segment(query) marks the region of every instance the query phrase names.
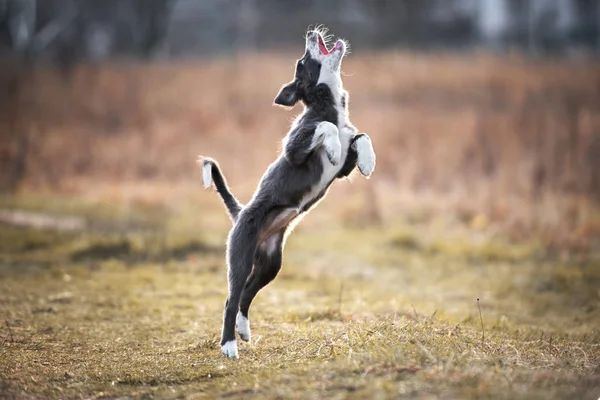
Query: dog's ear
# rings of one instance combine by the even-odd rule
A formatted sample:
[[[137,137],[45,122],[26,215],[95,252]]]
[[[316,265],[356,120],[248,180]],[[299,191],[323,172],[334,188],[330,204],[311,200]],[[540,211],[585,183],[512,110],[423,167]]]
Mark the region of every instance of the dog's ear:
[[[290,83],[282,87],[279,93],[274,100],[274,103],[278,105],[290,107],[295,105],[299,100],[297,84],[295,80]]]

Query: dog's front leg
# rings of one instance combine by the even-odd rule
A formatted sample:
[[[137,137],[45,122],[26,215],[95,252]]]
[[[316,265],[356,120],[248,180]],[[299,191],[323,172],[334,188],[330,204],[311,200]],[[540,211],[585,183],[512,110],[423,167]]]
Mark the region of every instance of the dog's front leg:
[[[365,133],[359,133],[355,138],[352,144],[353,149],[357,152],[357,165],[362,175],[369,178],[374,170],[376,162],[376,156],[369,136]]]
[[[332,164],[336,165],[340,162],[341,156],[341,146],[338,129],[334,124],[325,121],[312,126],[302,125],[295,128],[288,134],[284,140],[284,156],[293,165],[302,165],[312,153],[323,146],[328,158]]]
[[[336,125],[330,122],[325,121],[318,123],[313,140],[313,148],[318,148],[321,144],[329,160],[333,165],[338,165],[341,158],[341,143],[339,137],[339,131]]]

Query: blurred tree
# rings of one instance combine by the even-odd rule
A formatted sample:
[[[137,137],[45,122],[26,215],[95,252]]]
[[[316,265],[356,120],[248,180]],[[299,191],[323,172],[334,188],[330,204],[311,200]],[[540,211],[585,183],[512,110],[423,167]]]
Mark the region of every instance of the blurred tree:
[[[176,57],[230,52],[239,49],[257,49],[296,43],[308,25],[324,24],[340,35],[350,35],[355,48],[400,46],[421,48],[442,47],[462,48],[480,44],[497,50],[515,46],[537,52],[562,51],[574,46],[600,47],[600,0],[449,0],[398,1],[394,0],[201,0],[0,0],[0,54],[27,51],[39,58],[67,63],[82,60],[102,60],[117,56],[149,58],[158,55]]]
[[[5,183],[4,189],[12,190],[18,185],[25,173],[27,156],[32,150],[31,135],[44,133],[37,118],[22,118],[26,113],[29,117],[37,114],[37,102],[35,94],[35,63],[49,60],[58,63],[67,77],[72,66],[81,61],[103,61],[116,55],[134,56],[140,58],[151,58],[161,49],[168,29],[171,14],[175,0],[21,0],[0,0],[0,54],[4,59],[1,80],[5,89],[0,96],[0,103],[3,111],[1,117],[6,118],[8,131],[2,138],[2,148],[8,151],[7,157],[3,157],[2,168],[4,176],[0,181]]]
[[[3,42],[10,50],[14,58],[14,63],[6,68],[5,77],[5,90],[2,94],[0,100],[8,120],[7,124],[9,131],[7,147],[13,152],[12,157],[8,157],[9,164],[2,166],[8,176],[2,181],[8,183],[6,189],[12,190],[16,187],[24,175],[25,171],[25,164],[29,147],[29,136],[23,126],[24,122],[21,117],[23,107],[30,106],[29,90],[23,90],[31,79],[31,69],[28,64],[24,62],[30,54],[35,36],[36,0],[5,0],[1,3],[0,10],[4,27],[2,36]]]

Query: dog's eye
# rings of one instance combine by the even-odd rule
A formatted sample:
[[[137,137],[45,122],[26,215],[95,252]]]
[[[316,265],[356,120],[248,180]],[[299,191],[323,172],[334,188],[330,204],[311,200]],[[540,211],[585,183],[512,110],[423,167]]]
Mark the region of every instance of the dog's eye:
[[[300,60],[297,62],[296,69],[296,73],[298,73],[303,70],[304,64],[304,60]]]

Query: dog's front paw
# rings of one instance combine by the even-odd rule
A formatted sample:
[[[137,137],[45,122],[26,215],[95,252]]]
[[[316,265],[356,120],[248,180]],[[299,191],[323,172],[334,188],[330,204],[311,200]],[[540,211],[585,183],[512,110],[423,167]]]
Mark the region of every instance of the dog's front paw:
[[[357,152],[357,165],[362,175],[368,178],[370,177],[374,170],[376,162],[376,156],[370,139],[367,134],[363,134],[356,140],[355,144]]]
[[[237,343],[235,339],[230,341],[229,341],[222,345],[222,353],[229,358],[232,359],[238,358],[238,354]]]
[[[321,121],[323,122],[319,122],[316,128],[315,133],[317,136],[322,135],[325,139],[329,136],[337,136],[339,135],[339,131],[336,125],[330,122],[326,121]]]
[[[341,144],[339,138],[337,136],[325,140],[324,146],[327,157],[330,163],[334,165],[338,165],[341,160]]]
[[[318,124],[315,132],[315,136],[322,145],[328,159],[333,165],[339,164],[341,157],[341,145],[339,137],[339,131],[336,125],[327,121],[323,121]]]
[[[251,342],[251,332],[250,328],[249,319],[243,316],[241,312],[238,312],[237,317],[236,323],[237,327],[237,331],[241,339],[247,342]]]

